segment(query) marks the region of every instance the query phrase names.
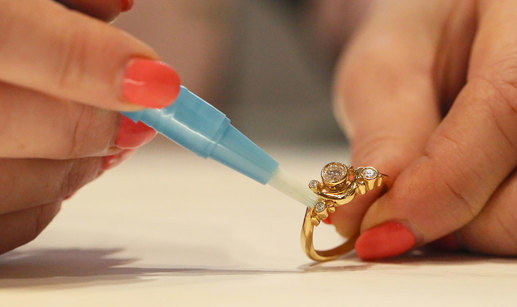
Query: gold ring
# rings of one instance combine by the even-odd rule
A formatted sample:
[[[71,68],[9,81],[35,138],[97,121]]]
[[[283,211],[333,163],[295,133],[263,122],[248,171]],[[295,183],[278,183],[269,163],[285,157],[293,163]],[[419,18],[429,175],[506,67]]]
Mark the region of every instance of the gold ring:
[[[301,242],[302,248],[308,257],[315,261],[328,261],[333,260],[350,251],[354,248],[355,241],[358,236],[358,232],[341,245],[329,250],[319,251],[314,248],[313,239],[314,227],[318,226],[322,220],[326,219],[331,214],[335,212],[336,208],[343,205],[351,202],[357,194],[362,195],[382,185],[383,177],[388,176],[381,173],[373,167],[360,167],[356,168],[337,162],[331,162],[324,166],[321,171],[321,182],[312,179],[309,183],[309,187],[314,193],[318,195],[318,200],[315,206],[311,208],[307,208],[301,231]]]

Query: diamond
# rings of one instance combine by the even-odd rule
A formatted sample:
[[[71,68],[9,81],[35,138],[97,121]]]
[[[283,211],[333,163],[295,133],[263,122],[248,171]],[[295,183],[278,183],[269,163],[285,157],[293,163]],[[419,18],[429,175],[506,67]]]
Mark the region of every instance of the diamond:
[[[322,179],[327,183],[338,183],[342,181],[346,178],[347,170],[346,166],[340,163],[334,162],[328,164],[323,168],[322,173]]]
[[[320,183],[316,180],[312,180],[308,183],[310,184],[308,185],[310,189],[317,189],[319,184]]]
[[[317,213],[321,213],[322,212],[326,209],[326,205],[325,202],[321,201],[318,201],[315,206],[315,210]]]
[[[364,179],[370,180],[376,178],[378,174],[377,170],[373,168],[364,168],[361,173]]]

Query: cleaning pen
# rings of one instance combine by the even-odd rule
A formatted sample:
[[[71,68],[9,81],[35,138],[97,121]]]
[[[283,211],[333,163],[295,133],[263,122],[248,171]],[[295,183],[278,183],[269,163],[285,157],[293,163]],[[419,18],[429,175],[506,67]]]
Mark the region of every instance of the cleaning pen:
[[[142,122],[173,141],[191,151],[205,158],[211,158],[249,177],[262,184],[267,184],[285,194],[309,207],[313,207],[317,200],[316,196],[305,186],[282,170],[274,159],[233,126],[225,114],[191,92],[181,85],[178,96],[172,104],[162,109],[146,109],[134,112],[124,112],[122,113],[136,123]]]

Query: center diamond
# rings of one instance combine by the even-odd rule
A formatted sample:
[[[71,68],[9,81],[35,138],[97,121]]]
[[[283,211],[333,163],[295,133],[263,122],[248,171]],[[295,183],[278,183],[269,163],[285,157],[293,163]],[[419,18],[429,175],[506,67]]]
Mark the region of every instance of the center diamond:
[[[333,162],[328,164],[323,168],[322,173],[322,178],[325,182],[330,183],[338,183],[342,181],[346,178],[347,170],[346,166],[340,163],[336,162]]]

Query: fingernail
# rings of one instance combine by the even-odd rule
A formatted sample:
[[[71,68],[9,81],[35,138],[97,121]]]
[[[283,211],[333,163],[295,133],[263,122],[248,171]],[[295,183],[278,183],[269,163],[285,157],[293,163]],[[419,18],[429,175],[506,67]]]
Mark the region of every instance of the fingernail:
[[[365,231],[357,240],[355,245],[356,251],[359,257],[364,260],[371,260],[387,258],[399,255],[411,249],[415,245],[416,240],[412,232],[404,225],[398,222],[387,222],[378,226]]]
[[[135,123],[130,119],[124,116],[122,116],[117,137],[115,141],[115,145],[120,148],[127,149],[133,149],[141,146],[150,142],[156,135],[156,131],[148,126],[141,122]]]
[[[431,246],[437,248],[445,250],[455,251],[460,249],[459,245],[454,235],[452,233],[430,243]]]
[[[133,0],[121,0],[121,11],[126,12],[124,11],[129,11],[133,6]]]
[[[330,216],[325,219],[321,221],[324,223],[330,225],[332,224]]]
[[[177,97],[180,90],[180,80],[176,72],[170,67],[164,63],[146,59],[133,59],[127,67],[123,81],[123,96],[131,103],[151,108],[162,108],[171,104]]]
[[[102,169],[104,171],[111,169],[119,165],[124,161],[128,159],[136,150],[132,149],[127,149],[115,155],[107,156],[103,158],[103,162]]]

